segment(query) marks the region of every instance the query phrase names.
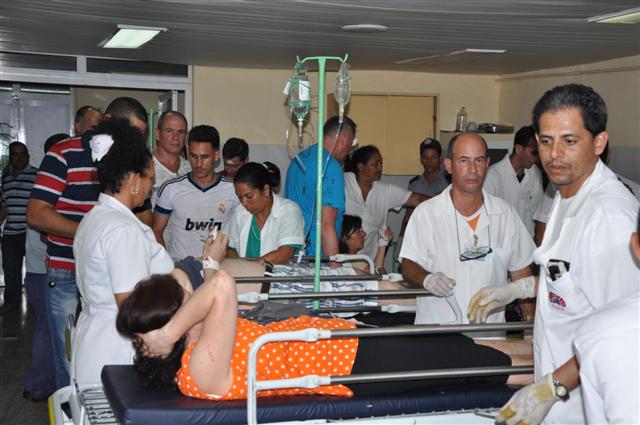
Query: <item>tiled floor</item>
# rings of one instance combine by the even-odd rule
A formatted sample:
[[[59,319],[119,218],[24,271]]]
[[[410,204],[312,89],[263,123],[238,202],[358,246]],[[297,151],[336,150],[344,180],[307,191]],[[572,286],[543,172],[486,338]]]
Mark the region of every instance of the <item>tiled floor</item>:
[[[37,425],[49,423],[47,402],[34,402],[22,398],[24,373],[30,363],[31,351],[31,339],[34,322],[33,312],[26,305],[24,301],[20,313],[9,314],[0,316],[0,425]]]

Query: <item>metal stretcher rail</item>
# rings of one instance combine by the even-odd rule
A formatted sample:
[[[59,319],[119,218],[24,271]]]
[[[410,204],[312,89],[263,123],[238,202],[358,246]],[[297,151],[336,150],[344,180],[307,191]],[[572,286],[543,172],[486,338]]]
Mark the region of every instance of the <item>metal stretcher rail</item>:
[[[509,366],[505,367],[482,367],[459,369],[445,369],[403,372],[368,374],[364,374],[345,376],[330,376],[331,384],[368,383],[389,381],[412,380],[431,379],[488,376],[508,374],[520,374],[533,373],[533,366]]]
[[[312,375],[290,379],[258,381],[256,377],[257,354],[265,344],[276,341],[294,341],[313,342],[323,339],[351,337],[366,337],[400,335],[431,334],[436,334],[460,332],[471,332],[521,330],[533,330],[533,324],[527,323],[500,323],[496,324],[436,325],[427,325],[405,326],[389,328],[338,330],[322,330],[313,328],[297,331],[265,334],[256,339],[251,346],[249,353],[247,376],[247,424],[257,424],[257,394],[259,390],[269,389],[299,387],[304,388],[312,388],[339,382],[333,380],[338,377]],[[428,371],[411,371],[396,373],[389,373],[358,375],[352,375],[348,377],[341,377],[341,382],[368,382],[375,381],[379,377],[385,380],[408,380],[474,376],[472,372],[477,372],[484,376],[491,375],[533,373],[533,367],[516,366],[518,367],[500,367],[432,370]],[[362,378],[364,381],[355,381]]]
[[[295,283],[304,282],[314,282],[315,276],[313,275],[302,275],[298,276],[273,276],[251,277],[235,277],[236,284],[259,283],[268,283],[291,282]],[[319,277],[321,282],[328,281],[361,281],[384,280],[392,280],[390,275],[323,275]]]
[[[425,290],[415,289],[417,290],[392,290],[370,291],[356,291],[334,292],[301,293],[268,293],[268,299],[271,300],[302,299],[306,299],[349,298],[378,297],[404,297],[427,296],[432,296],[432,294]]]

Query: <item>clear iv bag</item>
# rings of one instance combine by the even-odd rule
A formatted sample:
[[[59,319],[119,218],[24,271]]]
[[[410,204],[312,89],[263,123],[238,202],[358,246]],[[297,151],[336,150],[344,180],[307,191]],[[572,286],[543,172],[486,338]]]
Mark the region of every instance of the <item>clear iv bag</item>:
[[[340,122],[344,121],[343,120],[345,106],[349,103],[351,91],[351,86],[350,77],[348,71],[349,66],[346,62],[342,62],[338,73],[336,79],[336,84],[335,88],[334,95],[339,107],[339,114]]]
[[[308,77],[305,73],[296,73],[290,80],[288,96],[288,100],[290,112],[295,115],[298,121],[302,122],[308,113],[310,106],[310,85]]]

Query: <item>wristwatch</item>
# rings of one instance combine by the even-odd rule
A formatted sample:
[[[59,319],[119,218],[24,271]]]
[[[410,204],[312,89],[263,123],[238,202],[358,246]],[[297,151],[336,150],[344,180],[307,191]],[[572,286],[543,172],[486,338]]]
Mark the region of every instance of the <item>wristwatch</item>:
[[[565,385],[564,385],[559,381],[555,379],[553,379],[554,391],[555,396],[559,399],[565,402],[570,398],[569,391]]]

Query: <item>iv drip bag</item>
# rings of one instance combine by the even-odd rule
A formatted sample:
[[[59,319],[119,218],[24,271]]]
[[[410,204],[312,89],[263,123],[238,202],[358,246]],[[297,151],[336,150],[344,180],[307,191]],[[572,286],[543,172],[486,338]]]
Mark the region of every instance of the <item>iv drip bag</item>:
[[[311,99],[310,98],[310,85],[308,77],[305,73],[297,73],[293,77],[292,75],[289,86],[288,99],[290,111],[295,115],[299,123],[303,121],[309,111]]]
[[[336,84],[334,94],[336,100],[339,106],[339,110],[340,122],[341,122],[344,115],[344,110],[345,106],[349,103],[351,91],[351,84],[349,75],[348,70],[349,66],[346,62],[342,62],[338,73],[336,79]]]

